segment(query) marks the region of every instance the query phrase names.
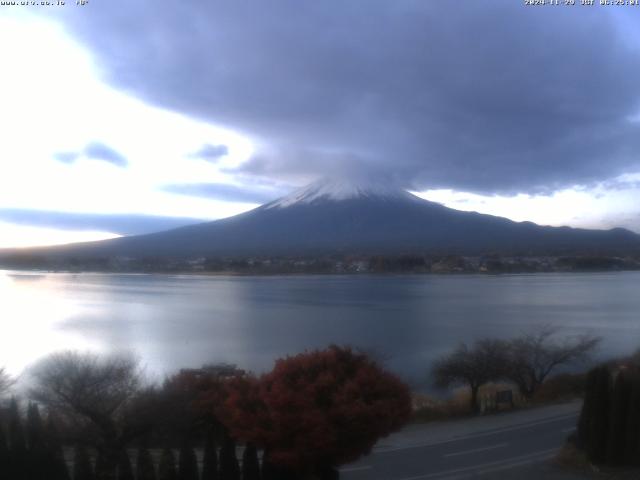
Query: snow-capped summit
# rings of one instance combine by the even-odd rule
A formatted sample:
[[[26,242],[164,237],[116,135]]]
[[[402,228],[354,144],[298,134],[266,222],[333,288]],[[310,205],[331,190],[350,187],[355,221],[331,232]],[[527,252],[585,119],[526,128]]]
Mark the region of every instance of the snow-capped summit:
[[[276,200],[266,205],[265,209],[276,208],[284,208],[299,204],[312,204],[320,200],[337,201],[360,198],[396,199],[417,200],[418,198],[404,190],[382,182],[369,179],[330,178],[325,177],[297,190],[286,196]]]

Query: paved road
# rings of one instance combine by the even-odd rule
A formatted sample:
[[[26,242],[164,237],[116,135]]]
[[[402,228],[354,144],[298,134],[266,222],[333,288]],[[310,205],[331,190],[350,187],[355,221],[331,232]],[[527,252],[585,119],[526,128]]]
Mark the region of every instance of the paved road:
[[[341,469],[341,479],[348,480],[430,480],[476,478],[520,478],[516,475],[517,467],[547,460],[555,455],[559,447],[563,445],[567,437],[575,428],[579,407],[577,403],[558,408],[538,409],[531,414],[504,414],[497,417],[486,417],[472,420],[466,433],[464,422],[454,422],[451,427],[451,435],[446,435],[446,427],[441,424],[435,428],[416,428],[399,434],[375,448],[371,455]]]

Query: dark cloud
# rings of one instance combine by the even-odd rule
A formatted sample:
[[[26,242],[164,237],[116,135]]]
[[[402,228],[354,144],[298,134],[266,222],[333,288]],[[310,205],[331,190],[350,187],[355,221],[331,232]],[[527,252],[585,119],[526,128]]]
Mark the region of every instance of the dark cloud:
[[[172,193],[191,196],[211,198],[231,202],[258,203],[265,203],[282,196],[285,192],[279,190],[259,188],[255,187],[243,188],[228,184],[212,183],[202,183],[198,184],[182,184],[166,185],[162,190]]]
[[[54,159],[63,163],[70,164],[74,163],[83,156],[96,160],[101,160],[119,167],[126,167],[128,163],[127,159],[121,154],[112,148],[100,142],[95,141],[86,145],[82,152],[74,152],[70,151],[54,153],[53,155]]]
[[[150,0],[132,3],[116,0],[96,4],[90,9],[58,9],[69,31],[92,50],[111,83],[156,104],[246,132],[260,141],[256,157],[238,170],[240,174],[284,179],[344,170],[363,169],[389,175],[409,187],[448,187],[486,193],[543,192],[578,183],[587,184],[640,168],[640,123],[628,119],[638,111],[640,58],[605,7],[529,8],[511,0],[443,2],[416,0],[393,2],[386,0],[301,2],[297,1],[169,3],[160,8]]]
[[[125,167],[129,164],[126,158],[114,149],[100,142],[91,142],[85,147],[84,152],[85,155],[90,158],[104,161],[120,167]]]
[[[205,144],[198,150],[189,155],[189,157],[202,159],[211,162],[215,162],[228,154],[228,146],[220,144],[215,145],[209,144]]]
[[[1,208],[0,213],[0,220],[15,224],[67,230],[96,231],[104,231],[124,235],[136,235],[166,230],[205,221],[201,219],[178,217],[167,217],[147,215],[128,214],[124,215],[114,214],[97,214],[71,213],[24,209],[13,209]]]

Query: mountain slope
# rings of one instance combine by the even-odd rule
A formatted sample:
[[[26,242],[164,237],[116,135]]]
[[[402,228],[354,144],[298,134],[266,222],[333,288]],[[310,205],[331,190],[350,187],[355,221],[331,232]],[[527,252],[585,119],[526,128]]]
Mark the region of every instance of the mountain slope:
[[[475,254],[491,252],[522,254],[545,254],[640,251],[640,236],[624,229],[602,230],[589,230],[564,227],[544,227],[528,222],[517,223],[504,218],[454,210],[419,198],[405,191],[378,184],[323,180],[246,213],[225,219],[152,234],[39,250],[49,255],[86,257],[91,256],[163,256],[167,257],[309,255],[335,253],[392,253],[425,252]]]

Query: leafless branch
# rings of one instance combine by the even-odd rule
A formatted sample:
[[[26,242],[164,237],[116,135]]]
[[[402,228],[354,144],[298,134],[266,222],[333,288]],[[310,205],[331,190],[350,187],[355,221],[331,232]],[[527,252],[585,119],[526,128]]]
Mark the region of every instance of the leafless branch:
[[[5,368],[0,368],[0,397],[8,393],[11,388],[16,381],[6,372]]]
[[[125,426],[123,420],[128,406],[138,393],[141,383],[141,375],[137,360],[131,356],[119,355],[101,357],[93,354],[73,352],[54,353],[41,361],[30,370],[35,384],[30,393],[32,398],[69,419],[74,423],[93,427],[98,432],[101,447],[113,459],[117,458],[117,453],[125,443]]]
[[[508,378],[516,384],[523,395],[531,397],[537,389],[553,371],[559,367],[583,362],[587,360],[600,343],[601,338],[587,334],[574,337],[566,337],[560,340],[557,335],[557,329],[545,325],[537,331],[524,334],[512,340],[509,345]]]

